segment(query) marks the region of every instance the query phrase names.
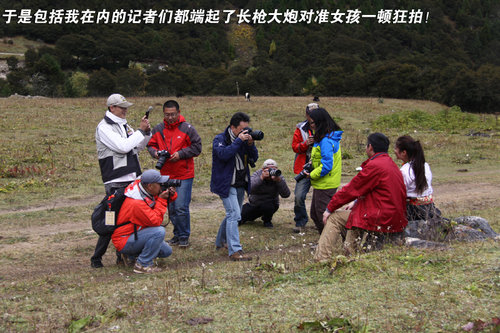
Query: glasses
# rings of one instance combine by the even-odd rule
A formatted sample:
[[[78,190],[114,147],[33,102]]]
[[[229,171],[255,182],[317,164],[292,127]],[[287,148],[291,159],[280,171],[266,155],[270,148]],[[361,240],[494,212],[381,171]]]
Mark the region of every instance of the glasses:
[[[179,114],[176,112],[174,113],[164,113],[164,117],[169,118],[174,118]]]

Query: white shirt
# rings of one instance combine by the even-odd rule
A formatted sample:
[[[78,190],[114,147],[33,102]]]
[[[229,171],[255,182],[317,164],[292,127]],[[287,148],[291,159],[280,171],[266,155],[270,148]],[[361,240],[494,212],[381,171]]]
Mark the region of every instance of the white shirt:
[[[424,166],[425,170],[425,175],[427,182],[428,187],[420,194],[417,193],[416,188],[415,177],[414,172],[412,166],[412,161],[404,164],[400,169],[402,173],[404,181],[407,191],[407,197],[423,197],[431,195],[434,192],[431,185],[432,181],[432,173],[430,167],[426,162]]]

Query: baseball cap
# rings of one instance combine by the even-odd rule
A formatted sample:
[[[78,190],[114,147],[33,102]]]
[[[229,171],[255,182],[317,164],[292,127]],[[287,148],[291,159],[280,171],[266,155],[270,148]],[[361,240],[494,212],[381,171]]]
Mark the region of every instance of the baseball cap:
[[[306,110],[306,114],[308,114],[309,115],[312,110],[319,108],[319,105],[316,103],[311,103],[307,105]]]
[[[164,183],[169,180],[170,176],[162,176],[159,171],[153,169],[149,169],[145,171],[144,171],[141,176],[141,183],[145,184],[158,183]]]
[[[107,106],[117,106],[125,108],[127,108],[133,105],[133,103],[128,102],[125,98],[125,97],[120,94],[113,94],[109,96],[107,100]]]
[[[277,168],[277,162],[272,159],[267,159],[263,164],[263,168],[267,168],[271,166],[273,166]]]

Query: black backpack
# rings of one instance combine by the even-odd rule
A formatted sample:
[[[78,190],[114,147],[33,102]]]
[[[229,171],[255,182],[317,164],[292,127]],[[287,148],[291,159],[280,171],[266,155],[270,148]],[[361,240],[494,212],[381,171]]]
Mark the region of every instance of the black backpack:
[[[119,212],[122,205],[126,197],[124,193],[125,188],[119,188],[113,194],[104,197],[100,203],[96,206],[91,216],[92,228],[98,235],[103,236],[108,236],[112,234],[114,230],[120,227],[131,223],[130,221],[117,225],[117,221]],[[114,225],[105,225],[105,217],[106,211],[115,211],[115,218]],[[136,230],[134,227],[134,231]]]

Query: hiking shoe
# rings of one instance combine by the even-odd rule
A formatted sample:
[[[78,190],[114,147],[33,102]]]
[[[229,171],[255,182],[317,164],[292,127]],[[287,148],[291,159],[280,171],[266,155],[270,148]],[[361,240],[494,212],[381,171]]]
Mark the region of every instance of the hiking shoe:
[[[105,266],[103,265],[101,260],[93,260],[95,261],[91,261],[91,267],[94,268],[102,268]]]
[[[221,246],[216,246],[216,250],[219,251],[217,250],[226,249],[227,251],[228,247],[227,243],[223,243],[223,245]]]
[[[266,222],[264,222],[263,226],[266,228],[272,228],[274,227],[272,222],[270,221]]]
[[[174,236],[173,238],[167,241],[168,244],[172,246],[175,245],[179,245],[180,240],[179,239],[177,236]]]
[[[162,270],[161,268],[153,266],[154,265],[148,266],[142,266],[140,263],[136,262],[133,269],[134,273],[141,274],[148,274],[161,272]]]
[[[178,243],[179,248],[185,248],[189,247],[190,243],[189,243],[188,239],[180,239]]]
[[[239,250],[228,257],[233,261],[248,261],[252,260],[252,257],[248,255],[244,254],[242,250]]]
[[[305,227],[294,227],[293,229],[293,233],[304,233],[305,231]]]

